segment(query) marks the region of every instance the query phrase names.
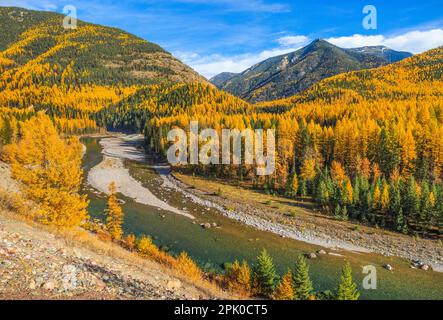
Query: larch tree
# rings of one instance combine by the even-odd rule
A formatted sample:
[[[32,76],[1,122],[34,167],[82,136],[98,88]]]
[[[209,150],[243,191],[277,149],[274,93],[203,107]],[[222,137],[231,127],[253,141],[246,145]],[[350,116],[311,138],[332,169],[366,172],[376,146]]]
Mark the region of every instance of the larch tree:
[[[79,194],[82,178],[81,160],[82,156],[82,146],[77,138],[61,139],[49,117],[43,113],[39,113],[34,117],[22,123],[20,134],[20,140],[16,143],[8,146],[7,150],[8,158],[11,163],[12,176],[23,183],[24,192],[28,199],[36,203],[37,207],[33,214],[34,218],[43,223],[63,227],[73,227],[78,226],[87,219],[87,208],[88,202],[85,196]]]
[[[124,216],[123,211],[118,201],[117,196],[117,187],[114,181],[108,186],[109,194],[107,203],[107,207],[105,211],[107,216],[106,221],[106,225],[109,232],[112,238],[116,240],[121,240],[123,233],[122,227]]]
[[[276,300],[293,300],[294,298],[294,292],[292,280],[292,273],[289,269],[288,272],[283,276],[281,280],[277,286],[273,295],[273,299]]]
[[[251,274],[249,266],[246,261],[243,261],[241,265],[236,259],[232,264],[228,266],[224,276],[226,285],[230,290],[241,293],[247,295],[250,293],[251,285]]]

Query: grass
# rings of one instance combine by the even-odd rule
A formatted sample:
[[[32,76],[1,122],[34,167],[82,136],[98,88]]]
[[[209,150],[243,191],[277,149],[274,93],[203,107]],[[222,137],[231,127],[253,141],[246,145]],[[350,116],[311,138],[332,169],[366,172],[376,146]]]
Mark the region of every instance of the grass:
[[[244,184],[239,186],[228,184],[218,180],[211,179],[174,172],[174,175],[181,181],[195,189],[203,190],[209,194],[218,196],[242,203],[270,206],[271,208],[276,209],[283,214],[290,212],[294,212],[295,215],[309,214],[313,212],[308,208],[310,207],[314,208],[316,205],[309,201],[300,201],[283,197],[278,195],[271,195],[261,191],[252,189],[250,185]]]

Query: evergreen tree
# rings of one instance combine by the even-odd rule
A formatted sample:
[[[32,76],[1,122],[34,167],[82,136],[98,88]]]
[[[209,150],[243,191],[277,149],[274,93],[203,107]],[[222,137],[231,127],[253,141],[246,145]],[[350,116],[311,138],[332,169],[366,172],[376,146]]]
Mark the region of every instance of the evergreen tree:
[[[409,233],[408,232],[408,229],[407,224],[404,217],[402,208],[400,208],[400,209],[397,215],[396,214],[395,226],[396,230],[405,234]]]
[[[313,290],[312,283],[309,276],[309,267],[307,263],[305,258],[301,255],[299,255],[296,261],[292,280],[293,284],[294,291],[294,295],[295,299],[300,300],[308,300],[312,295]]]
[[[352,271],[351,267],[349,263],[347,263],[343,266],[342,270],[341,281],[338,288],[337,293],[337,300],[358,300],[360,295],[360,294],[357,289],[357,285],[353,282],[352,275]]]
[[[295,197],[297,196],[299,181],[298,183],[298,178],[296,173],[293,173],[289,178],[287,182],[286,189],[286,193],[285,191],[286,196],[291,197]]]
[[[253,273],[253,281],[256,293],[265,297],[271,297],[274,291],[276,283],[278,276],[275,270],[275,267],[272,259],[266,250],[267,249],[263,249],[257,258]]]

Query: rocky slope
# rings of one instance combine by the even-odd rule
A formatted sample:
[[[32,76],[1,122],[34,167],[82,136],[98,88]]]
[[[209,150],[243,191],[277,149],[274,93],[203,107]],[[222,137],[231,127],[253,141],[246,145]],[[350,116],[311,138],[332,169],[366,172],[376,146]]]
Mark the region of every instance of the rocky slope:
[[[380,46],[351,49],[342,49],[323,40],[316,40],[307,46],[295,52],[271,58],[257,64],[237,75],[223,73],[211,79],[213,84],[226,91],[251,102],[255,102],[278,99],[291,96],[307,88],[323,79],[342,73],[350,71],[377,67],[401,60],[412,55],[406,52],[399,52]]]
[[[214,292],[210,293],[206,290],[188,283],[174,275],[166,268],[154,262],[139,257],[115,245],[97,240],[94,236],[86,234],[73,236],[52,233],[38,226],[19,221],[13,214],[0,210],[0,299],[203,299],[214,298]]]

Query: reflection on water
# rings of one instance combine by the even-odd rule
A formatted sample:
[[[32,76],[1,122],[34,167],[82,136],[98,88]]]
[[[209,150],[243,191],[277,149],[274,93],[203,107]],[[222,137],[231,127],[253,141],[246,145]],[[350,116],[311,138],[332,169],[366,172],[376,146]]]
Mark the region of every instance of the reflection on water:
[[[126,202],[123,206],[125,217],[124,229],[126,233],[147,234],[151,236],[156,244],[175,255],[184,249],[202,266],[207,269],[222,270],[223,263],[244,259],[251,263],[262,248],[266,248],[273,257],[278,271],[282,273],[292,266],[297,255],[317,251],[320,247],[293,240],[282,238],[272,233],[259,231],[227,218],[215,212],[192,202],[178,192],[160,187],[162,182],[159,176],[147,165],[126,161],[133,177],[140,181],[159,198],[180,209],[187,211],[196,217],[196,221],[152,207],[136,203],[130,199],[120,197]],[[407,261],[400,259],[372,254],[363,254],[338,251],[333,255],[320,255],[316,260],[309,260],[311,275],[316,290],[321,291],[335,288],[339,279],[340,269],[345,261],[349,261],[352,265],[355,279],[359,286],[362,299],[443,299],[443,274],[410,269]],[[86,171],[101,161],[100,148],[97,139],[83,139],[88,148],[83,162]],[[364,275],[361,268],[366,265],[373,265],[377,267],[378,279],[378,290],[363,290],[361,285]],[[96,194],[86,186],[84,190],[88,195],[91,202],[89,208],[91,216],[102,218],[106,200],[102,195]],[[199,223],[217,223],[219,228],[203,229]],[[394,265],[394,271],[387,271],[381,267],[387,263]]]

